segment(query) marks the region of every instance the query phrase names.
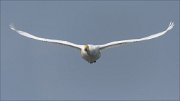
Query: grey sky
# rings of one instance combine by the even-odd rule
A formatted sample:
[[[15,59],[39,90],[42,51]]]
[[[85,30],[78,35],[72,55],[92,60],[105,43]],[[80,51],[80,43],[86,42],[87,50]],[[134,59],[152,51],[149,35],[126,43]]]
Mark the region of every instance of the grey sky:
[[[177,100],[179,93],[179,9],[179,1],[156,1],[152,2],[148,1],[126,1],[110,1],[89,1],[85,2],[79,1],[45,1],[47,2],[39,1],[1,1],[1,97],[5,100],[47,100],[86,100],[110,100],[133,100],[142,99],[140,100],[165,99],[167,100],[172,99]],[[135,38],[139,38],[165,30],[167,28],[170,21],[174,21],[175,25],[174,29],[164,36],[160,38],[138,43],[125,45],[115,48],[103,51],[102,56],[95,64],[90,64],[80,58],[80,52],[71,48],[49,43],[45,43],[27,38],[21,36],[9,29],[9,24],[14,23],[17,29],[20,29],[41,37],[56,39],[61,39],[73,42],[79,44],[103,44],[111,41]]]

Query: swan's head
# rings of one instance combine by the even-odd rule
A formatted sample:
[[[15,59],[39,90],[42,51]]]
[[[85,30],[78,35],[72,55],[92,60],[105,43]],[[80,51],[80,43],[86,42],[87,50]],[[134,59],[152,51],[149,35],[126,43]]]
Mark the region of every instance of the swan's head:
[[[89,46],[88,45],[84,45],[84,51],[89,52]]]

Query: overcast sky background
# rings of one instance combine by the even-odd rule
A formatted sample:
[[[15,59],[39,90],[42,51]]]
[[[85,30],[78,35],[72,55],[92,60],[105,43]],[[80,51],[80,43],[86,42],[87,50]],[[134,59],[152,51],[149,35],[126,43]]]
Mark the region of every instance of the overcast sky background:
[[[45,1],[47,2],[41,1],[1,1],[1,98],[5,100],[106,100],[151,100],[155,99],[176,100],[179,98],[179,42],[179,1],[133,1],[96,1],[89,1],[85,2],[79,1]],[[54,44],[37,41],[21,36],[9,29],[9,24],[13,23],[17,28],[41,37],[56,39],[61,39],[73,42],[79,44],[103,44],[111,41],[135,38],[139,38],[165,30],[168,26],[170,21],[175,21],[175,28],[162,37],[147,41],[125,45],[115,48],[103,51],[102,56],[95,64],[90,64],[80,58],[80,52],[75,49]]]

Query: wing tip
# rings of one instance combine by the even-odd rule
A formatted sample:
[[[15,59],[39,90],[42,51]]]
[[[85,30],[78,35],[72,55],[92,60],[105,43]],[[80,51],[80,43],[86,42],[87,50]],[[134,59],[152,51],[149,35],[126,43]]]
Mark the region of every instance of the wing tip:
[[[168,31],[172,29],[174,26],[175,25],[173,21],[171,21],[168,28],[167,29]]]
[[[14,24],[12,23],[9,25],[10,29],[15,30]]]

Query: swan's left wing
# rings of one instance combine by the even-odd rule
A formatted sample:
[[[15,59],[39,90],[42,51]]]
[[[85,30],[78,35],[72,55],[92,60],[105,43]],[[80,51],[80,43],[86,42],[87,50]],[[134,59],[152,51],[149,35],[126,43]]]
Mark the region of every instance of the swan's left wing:
[[[100,49],[111,48],[112,47],[122,45],[120,44],[130,43],[142,41],[148,40],[159,37],[163,35],[167,32],[173,28],[174,24],[173,22],[170,22],[169,26],[166,30],[152,35],[138,39],[133,39],[118,41],[116,41],[101,45],[98,45]]]
[[[55,43],[63,45],[72,47],[77,49],[81,49],[82,47],[82,45],[75,44],[70,42],[61,40],[49,39],[38,37],[23,31],[19,30],[18,30],[12,25],[10,25],[10,28],[15,31],[19,34],[26,37],[37,40],[45,42]]]

